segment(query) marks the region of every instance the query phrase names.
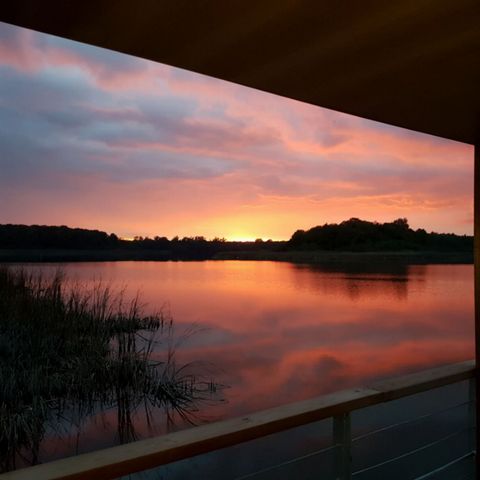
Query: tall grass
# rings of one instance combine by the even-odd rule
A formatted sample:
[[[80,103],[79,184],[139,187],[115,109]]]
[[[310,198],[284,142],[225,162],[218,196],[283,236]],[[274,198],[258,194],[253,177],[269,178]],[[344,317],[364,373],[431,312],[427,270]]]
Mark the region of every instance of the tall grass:
[[[207,384],[188,372],[187,366],[177,367],[175,360],[175,352],[171,342],[172,320],[162,314],[144,315],[137,299],[126,303],[123,293],[114,294],[109,287],[98,283],[89,289],[72,286],[61,273],[49,278],[9,268],[0,268],[0,471],[15,469],[18,462],[31,464],[39,462],[40,445],[48,430],[54,429],[61,422],[85,418],[103,408],[117,408],[118,441],[123,442],[133,440],[136,436],[131,414],[141,405],[164,408],[168,418],[177,412],[184,420],[191,421],[199,401],[212,398],[217,386],[214,382]],[[166,344],[165,358],[160,361],[153,361],[152,351],[160,341]]]

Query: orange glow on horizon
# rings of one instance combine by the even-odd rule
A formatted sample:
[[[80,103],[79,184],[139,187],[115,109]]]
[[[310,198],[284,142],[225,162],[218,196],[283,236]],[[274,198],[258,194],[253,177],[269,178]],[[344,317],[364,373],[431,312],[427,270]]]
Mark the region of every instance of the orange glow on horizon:
[[[227,241],[238,242],[252,242],[259,237],[254,237],[236,236],[235,235],[230,237],[226,237],[227,239]]]

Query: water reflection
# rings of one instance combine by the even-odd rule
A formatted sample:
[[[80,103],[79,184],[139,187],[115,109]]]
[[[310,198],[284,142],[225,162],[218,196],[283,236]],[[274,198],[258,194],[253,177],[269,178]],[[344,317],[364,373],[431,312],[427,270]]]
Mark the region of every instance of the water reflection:
[[[424,265],[412,266],[397,262],[384,264],[358,263],[341,263],[321,265],[291,265],[290,273],[293,277],[292,282],[299,288],[309,288],[318,290],[324,294],[343,295],[352,301],[358,300],[363,297],[380,296],[384,298],[396,297],[400,301],[407,300],[409,285],[414,281],[418,289],[424,284],[427,267]]]
[[[139,291],[153,311],[167,304],[180,330],[196,324],[201,331],[176,351],[180,363],[201,360],[207,365],[216,365],[215,379],[231,386],[226,393],[229,403],[209,406],[201,411],[208,420],[229,417],[353,386],[365,384],[375,379],[471,358],[473,354],[473,270],[471,265],[409,265],[400,263],[307,265],[272,262],[125,262],[69,264],[66,269],[83,281],[96,277]],[[147,423],[143,420],[135,425],[140,435],[149,435]]]

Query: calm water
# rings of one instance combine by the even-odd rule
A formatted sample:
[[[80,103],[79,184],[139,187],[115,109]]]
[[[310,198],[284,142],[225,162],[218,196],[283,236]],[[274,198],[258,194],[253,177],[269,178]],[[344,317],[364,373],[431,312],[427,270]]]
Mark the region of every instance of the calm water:
[[[204,262],[116,262],[67,264],[62,267],[69,276],[86,283],[99,278],[120,288],[126,286],[130,295],[138,291],[148,310],[168,310],[174,319],[176,335],[181,338],[183,332],[195,330],[177,349],[177,362],[203,361],[203,367],[214,380],[229,386],[222,392],[226,402],[207,406],[199,413],[206,421],[229,417],[353,386],[364,385],[372,380],[466,359],[473,357],[473,267],[469,265],[341,265],[325,267],[273,262],[208,261]],[[107,412],[83,426],[81,440],[75,436],[77,450],[82,451],[114,443],[114,435],[99,435],[99,431],[114,431],[115,415]],[[139,414],[136,418],[138,438],[158,433]],[[59,266],[50,264],[38,268],[53,272]],[[60,455],[58,445],[49,447],[53,456]]]

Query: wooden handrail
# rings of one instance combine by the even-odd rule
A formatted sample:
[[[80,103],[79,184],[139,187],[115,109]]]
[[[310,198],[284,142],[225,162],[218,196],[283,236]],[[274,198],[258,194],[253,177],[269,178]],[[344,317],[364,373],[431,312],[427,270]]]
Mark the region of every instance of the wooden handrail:
[[[475,362],[470,360],[375,383],[367,387],[346,390],[304,401],[285,405],[238,418],[218,422],[131,443],[96,451],[6,473],[0,476],[0,480],[75,480],[92,479],[105,480],[156,467],[204,453],[244,442],[324,419],[336,416],[362,408],[397,399],[472,378],[475,374]]]

